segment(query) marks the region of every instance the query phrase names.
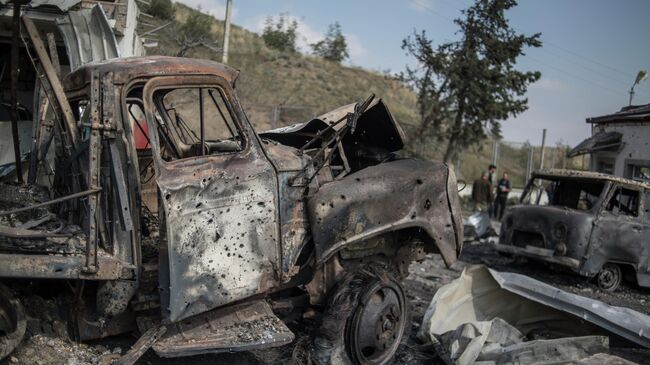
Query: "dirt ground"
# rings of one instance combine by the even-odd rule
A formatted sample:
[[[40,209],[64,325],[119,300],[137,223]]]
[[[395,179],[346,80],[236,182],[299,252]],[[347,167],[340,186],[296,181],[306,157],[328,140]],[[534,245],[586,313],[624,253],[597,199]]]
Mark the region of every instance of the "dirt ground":
[[[429,255],[423,262],[413,264],[405,283],[408,297],[412,305],[412,319],[410,336],[403,342],[394,361],[393,365],[418,364],[442,364],[429,345],[419,343],[415,336],[427,307],[437,289],[458,277],[465,267],[476,264],[485,264],[497,270],[521,273],[556,286],[564,290],[603,301],[609,304],[628,307],[650,315],[650,308],[645,301],[650,300],[650,291],[638,288],[629,282],[614,293],[602,292],[590,281],[567,272],[556,271],[538,263],[504,257],[496,253],[491,242],[466,243],[459,261],[451,268],[446,267],[438,255]],[[47,312],[48,304],[33,300],[26,303],[28,314],[44,316],[45,321],[32,320],[28,325],[28,332],[31,336],[24,344],[0,365],[28,364],[47,365],[74,365],[99,364],[102,356],[125,353],[136,339],[129,336],[118,337],[86,344],[76,344],[59,339],[65,330],[55,317]],[[302,364],[309,341],[309,332],[315,325],[307,320],[289,325],[296,335],[296,342],[289,346],[261,351],[189,357],[181,359],[160,359],[150,350],[136,364],[143,365],[181,365],[216,364],[243,365]],[[639,364],[650,363],[650,350],[644,350],[613,348],[611,353]]]

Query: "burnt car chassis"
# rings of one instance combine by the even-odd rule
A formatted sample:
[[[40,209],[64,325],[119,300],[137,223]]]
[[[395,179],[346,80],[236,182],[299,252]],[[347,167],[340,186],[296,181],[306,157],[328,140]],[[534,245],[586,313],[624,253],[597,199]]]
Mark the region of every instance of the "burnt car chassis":
[[[595,279],[602,290],[615,291],[626,275],[634,280],[640,287],[650,287],[650,258],[648,241],[650,237],[650,184],[600,173],[568,170],[547,170],[534,173],[521,198],[521,204],[510,208],[502,221],[499,242],[496,247],[499,252],[526,257],[566,268],[583,276]]]
[[[13,314],[5,326],[13,341],[1,355],[9,354],[24,332],[19,299],[23,285],[57,287],[69,313],[68,331],[80,342],[138,330],[142,335],[130,351],[114,363],[132,363],[151,346],[160,356],[169,357],[256,349],[290,343],[295,336],[278,316],[314,309],[323,323],[315,337],[313,359],[318,363],[387,363],[395,353],[407,324],[408,306],[400,282],[412,261],[423,259],[426,252],[438,252],[449,266],[455,261],[462,247],[462,227],[455,175],[443,164],[400,158],[394,153],[403,148],[403,133],[382,101],[372,97],[363,102],[345,106],[306,123],[258,134],[253,130],[234,92],[237,70],[205,60],[158,57],[117,59],[81,66],[60,82],[38,33],[29,17],[23,19],[34,58],[51,110],[35,122],[27,185],[0,184],[0,284],[3,310]],[[216,119],[224,123],[223,131],[214,129]],[[230,138],[216,138],[217,133],[230,133]]]

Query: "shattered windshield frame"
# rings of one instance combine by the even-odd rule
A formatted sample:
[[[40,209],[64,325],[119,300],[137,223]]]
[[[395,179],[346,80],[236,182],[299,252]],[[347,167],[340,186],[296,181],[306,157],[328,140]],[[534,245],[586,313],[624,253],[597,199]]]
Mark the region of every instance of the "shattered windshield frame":
[[[579,211],[595,213],[609,190],[611,183],[605,181],[546,176],[542,177],[536,176],[529,183],[521,198],[520,203],[524,205],[552,206]]]

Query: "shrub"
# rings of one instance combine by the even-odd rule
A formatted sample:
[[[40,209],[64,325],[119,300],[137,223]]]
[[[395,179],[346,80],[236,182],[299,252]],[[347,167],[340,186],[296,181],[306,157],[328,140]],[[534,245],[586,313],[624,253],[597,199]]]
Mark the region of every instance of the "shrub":
[[[298,22],[294,19],[292,21],[287,13],[279,14],[279,16],[276,22],[271,16],[266,19],[265,26],[262,36],[265,43],[269,48],[285,51],[295,52],[297,50],[296,45],[296,40],[298,35],[297,30]]]
[[[328,60],[340,63],[345,59],[349,57],[346,40],[342,33],[340,24],[337,22],[330,25],[327,33],[325,39],[311,45],[312,50],[314,54]]]
[[[173,18],[174,14],[174,10],[173,5],[171,0],[151,0],[147,12],[151,15],[162,19],[169,20]]]

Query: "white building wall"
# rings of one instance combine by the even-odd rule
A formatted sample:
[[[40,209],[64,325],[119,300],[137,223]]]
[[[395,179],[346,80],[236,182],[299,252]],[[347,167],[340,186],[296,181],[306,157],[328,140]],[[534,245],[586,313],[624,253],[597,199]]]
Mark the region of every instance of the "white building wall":
[[[609,132],[618,132],[622,134],[622,146],[618,152],[597,152],[592,155],[592,170],[598,171],[599,162],[608,161],[614,161],[614,175],[624,177],[630,177],[626,167],[631,164],[650,166],[650,122],[615,122],[613,123],[604,123],[594,124],[592,131],[592,136],[600,131]]]

